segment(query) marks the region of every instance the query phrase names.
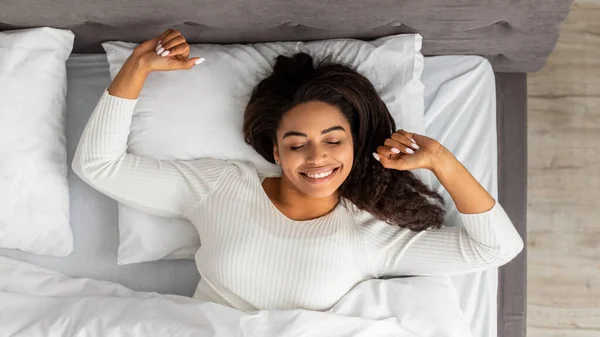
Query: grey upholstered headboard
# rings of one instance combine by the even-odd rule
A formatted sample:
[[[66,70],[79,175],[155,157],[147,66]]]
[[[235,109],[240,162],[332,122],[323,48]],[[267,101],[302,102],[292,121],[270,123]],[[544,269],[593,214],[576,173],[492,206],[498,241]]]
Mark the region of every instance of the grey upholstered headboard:
[[[0,30],[45,26],[70,29],[76,34],[74,53],[102,53],[100,42],[111,40],[143,41],[169,28],[179,29],[190,42],[219,43],[241,43],[292,40],[308,40],[349,37],[367,39],[398,33],[417,32],[424,36],[423,54],[427,55],[476,54],[488,57],[496,72],[530,72],[540,70],[556,43],[560,24],[567,15],[573,0],[329,0],[207,0],[203,1],[187,0],[172,1],[158,0],[130,0],[126,1],[108,0],[17,0],[0,2]]]

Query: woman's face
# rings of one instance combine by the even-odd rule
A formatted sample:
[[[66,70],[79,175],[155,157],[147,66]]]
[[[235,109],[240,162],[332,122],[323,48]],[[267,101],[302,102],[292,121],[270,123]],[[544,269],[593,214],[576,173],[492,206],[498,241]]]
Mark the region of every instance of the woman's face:
[[[277,133],[277,143],[274,147],[274,156],[281,166],[284,175],[299,191],[308,196],[318,198],[328,197],[335,193],[348,176],[352,168],[354,152],[352,136],[350,126],[348,121],[337,107],[318,101],[311,101],[296,106],[284,114],[280,123]]]

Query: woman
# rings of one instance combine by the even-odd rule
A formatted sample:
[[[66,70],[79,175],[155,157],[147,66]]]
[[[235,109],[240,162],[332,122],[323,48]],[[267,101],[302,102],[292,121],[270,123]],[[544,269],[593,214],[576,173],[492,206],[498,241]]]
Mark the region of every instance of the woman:
[[[477,271],[509,262],[522,248],[523,243],[503,209],[446,148],[434,139],[402,130],[395,132],[395,125],[387,109],[368,80],[350,68],[337,64],[313,66],[311,58],[305,54],[277,58],[273,73],[254,88],[245,113],[244,138],[268,161],[278,163],[282,169],[282,177],[266,177],[248,163],[205,158],[191,161],[163,161],[126,153],[126,144],[133,111],[146,77],[150,72],[190,69],[203,59],[189,57],[189,46],[178,31],[168,30],[161,35],[139,45],[125,63],[98,103],[84,131],[73,162],[73,170],[92,186],[120,202],[152,214],[187,218],[197,227],[202,244],[194,258],[201,276],[194,297],[244,310],[300,308],[314,310],[327,310],[358,283],[368,279],[397,275],[444,275]],[[453,198],[464,226],[442,227],[444,217],[442,197],[422,184],[409,170],[419,168],[431,170]]]

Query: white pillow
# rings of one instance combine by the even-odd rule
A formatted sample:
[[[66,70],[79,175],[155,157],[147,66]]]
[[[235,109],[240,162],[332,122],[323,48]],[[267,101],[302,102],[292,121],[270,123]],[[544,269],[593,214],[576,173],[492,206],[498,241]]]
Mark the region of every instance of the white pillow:
[[[66,156],[66,143],[64,125],[67,85],[65,63],[73,48],[74,35],[71,31],[46,27],[0,32],[0,247],[17,249],[41,255],[66,256],[73,251],[72,232],[69,223],[69,201]]]
[[[306,52],[318,60],[331,56],[333,61],[350,65],[364,75],[372,82],[397,122],[397,127],[421,133],[425,130],[423,101],[424,89],[420,80],[424,60],[420,52],[422,37],[410,34],[384,37],[371,42],[349,39],[341,39],[311,42],[280,42],[245,45],[218,45],[202,44],[190,46],[192,57],[204,57],[207,61],[189,71],[157,72],[150,74],[140,95],[134,114],[128,144],[128,152],[163,159],[187,160],[204,157],[253,161],[258,169],[279,174],[278,167],[269,163],[244,142],[242,131],[243,113],[253,87],[272,70],[276,56],[282,54],[290,56],[298,52]],[[119,204],[119,218],[120,240],[117,263],[126,264],[168,258],[192,258],[199,245],[198,231],[187,221],[180,219],[167,219],[144,214]],[[107,53],[112,79],[116,75],[137,44],[123,42],[104,42],[103,46]]]

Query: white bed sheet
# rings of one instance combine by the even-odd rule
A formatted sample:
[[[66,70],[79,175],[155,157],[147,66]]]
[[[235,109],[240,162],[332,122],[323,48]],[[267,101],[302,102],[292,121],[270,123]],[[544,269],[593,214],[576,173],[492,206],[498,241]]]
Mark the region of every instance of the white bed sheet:
[[[497,176],[496,111],[494,75],[489,63],[485,59],[474,56],[442,56],[426,58],[422,79],[425,85],[425,114],[428,135],[439,140],[454,153],[492,195],[497,198]],[[117,203],[88,186],[70,171],[69,176],[71,200],[71,219],[75,240],[75,252],[66,258],[56,258],[34,255],[14,250],[0,249],[0,256],[26,261],[76,277],[86,277],[120,283],[136,291],[152,291],[191,296],[199,277],[192,260],[167,260],[123,266],[116,265],[116,253],[118,240]],[[67,62],[68,82],[67,107],[67,144],[69,165],[81,133],[102,91],[110,82],[106,55],[83,55],[73,54]],[[497,267],[485,272],[452,277],[452,281],[459,293],[462,308],[473,329],[474,335],[486,337],[496,336],[496,325]],[[452,203],[447,193],[440,188],[439,182],[433,178],[433,186],[444,195],[447,202]],[[456,216],[456,212],[450,212],[448,218]]]
[[[435,138],[451,151],[496,200],[498,200],[496,110],[495,77],[491,66],[486,59],[476,56],[441,56],[426,58],[422,80],[425,86],[425,118],[427,135]],[[459,294],[462,308],[476,336],[497,336],[497,308],[498,268],[493,267],[487,271],[450,277]],[[455,204],[436,178],[432,178],[432,185],[444,198],[448,205]],[[447,216],[453,224],[457,213],[454,206]]]
[[[359,284],[342,297],[331,309],[322,312],[299,309],[291,310],[262,310],[245,312],[215,303],[199,301],[189,297],[132,291],[118,284],[82,278],[73,279],[52,271],[23,262],[0,257],[0,274],[10,276],[0,279],[0,336],[20,336],[35,337],[58,336],[109,336],[113,337],[186,336],[256,336],[267,337],[292,336],[369,337],[373,336],[416,337],[474,337],[461,309],[455,289],[448,277],[412,277],[389,280],[367,280]]]

